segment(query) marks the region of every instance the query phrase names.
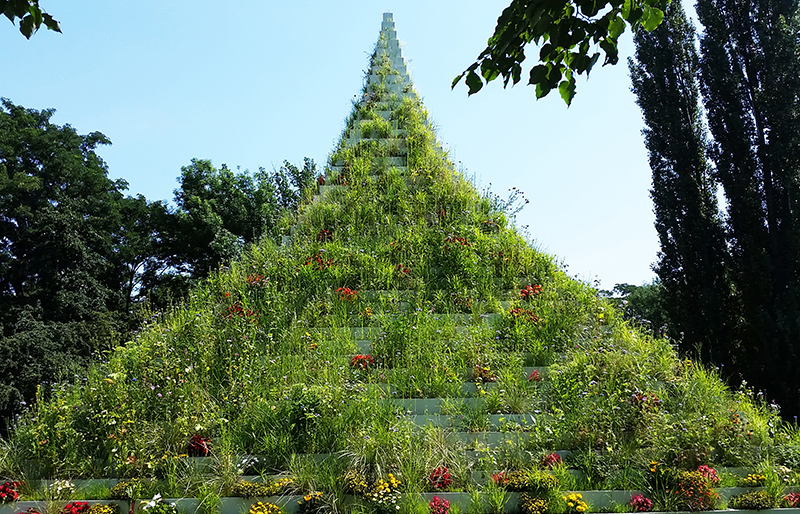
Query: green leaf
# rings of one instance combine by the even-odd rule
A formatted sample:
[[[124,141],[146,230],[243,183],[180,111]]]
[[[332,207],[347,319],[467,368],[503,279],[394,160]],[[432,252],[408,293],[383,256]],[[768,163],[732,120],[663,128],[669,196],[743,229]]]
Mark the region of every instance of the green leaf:
[[[646,31],[651,32],[657,28],[662,23],[664,16],[664,12],[658,8],[645,5],[642,20],[642,26]]]
[[[34,25],[37,30],[42,24],[42,13],[40,8],[36,5],[31,5],[29,12],[33,16],[34,20]]]
[[[32,36],[35,30],[34,27],[34,18],[29,14],[21,19],[19,27],[20,32],[28,39]]]
[[[485,59],[481,65],[481,73],[484,79],[487,83],[495,79],[499,76],[499,72],[497,68],[493,62],[489,59]]]
[[[48,29],[57,32],[61,33],[60,23],[47,13],[43,13],[43,22]]]
[[[466,79],[466,83],[469,88],[468,96],[478,92],[483,87],[483,83],[477,73],[472,70],[467,75]]]
[[[619,35],[623,33],[625,29],[625,22],[619,16],[615,16],[610,20],[608,29],[609,37],[616,39]]]
[[[464,76],[466,72],[465,72],[454,78],[451,85],[451,89],[454,89],[455,87],[460,81]]]
[[[28,0],[9,0],[9,7],[12,11],[14,15],[18,18],[22,19],[28,11],[30,5]]]
[[[632,7],[632,0],[624,0],[621,10],[621,15],[624,20],[628,20],[630,16]]]
[[[542,65],[538,65],[533,68],[530,71],[528,84],[538,84],[542,82],[546,78],[548,70],[546,66]]]
[[[570,106],[571,102],[575,95],[576,87],[575,80],[573,76],[569,76],[568,78],[560,83],[558,88],[562,99],[563,99],[568,106]]]

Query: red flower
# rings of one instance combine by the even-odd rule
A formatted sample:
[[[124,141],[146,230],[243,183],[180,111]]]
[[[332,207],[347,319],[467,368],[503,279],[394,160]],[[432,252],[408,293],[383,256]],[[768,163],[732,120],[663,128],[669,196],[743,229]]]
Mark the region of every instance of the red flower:
[[[517,308],[512,309],[508,312],[513,318],[520,319],[520,318],[530,322],[534,323],[538,322],[538,317],[530,310],[517,307]]]
[[[499,472],[500,473],[494,473],[492,476],[492,480],[494,484],[498,486],[503,487],[508,484],[509,481],[507,477],[505,477],[503,473]]]
[[[258,274],[252,274],[246,277],[246,283],[249,285],[266,285],[267,281],[264,275]]]
[[[24,483],[17,481],[11,482],[6,482],[0,486],[0,503],[9,503],[17,500],[20,496],[17,490],[19,486]]]
[[[448,514],[450,505],[449,501],[441,498],[435,495],[429,503],[429,508],[430,514]]]
[[[326,269],[330,267],[333,263],[332,259],[323,260],[320,251],[317,254],[313,256],[306,259],[303,266],[314,265],[314,269],[319,270]]]
[[[705,465],[700,465],[698,470],[709,482],[712,486],[716,486],[719,482],[719,478],[715,469],[709,466]]]
[[[648,512],[652,510],[652,500],[649,499],[640,494],[637,494],[632,497],[629,504],[633,507],[635,512]]]
[[[362,370],[366,370],[374,364],[374,359],[372,355],[364,355],[360,354],[355,356],[351,359],[350,366],[354,368]]]
[[[353,302],[357,297],[357,290],[351,289],[348,287],[339,287],[336,291],[339,295],[339,299],[344,301],[348,301]]]
[[[557,465],[562,462],[561,457],[556,453],[552,453],[543,457],[542,462],[542,467],[548,469],[553,467]]]
[[[186,453],[190,456],[195,457],[205,457],[209,455],[210,451],[210,441],[208,437],[203,437],[198,434],[196,434],[191,437],[187,447]]]
[[[538,371],[539,370],[534,370],[529,374],[528,381],[531,382],[539,382],[543,379]]]
[[[529,285],[528,285],[520,291],[521,296],[523,300],[529,300],[542,291],[542,286],[537,284],[535,285]]]
[[[66,505],[62,510],[62,514],[83,514],[89,510],[89,504],[86,502],[71,502]]]
[[[450,474],[447,467],[436,467],[431,473],[429,477],[429,481],[433,489],[438,490],[443,490],[447,488],[452,482]]]

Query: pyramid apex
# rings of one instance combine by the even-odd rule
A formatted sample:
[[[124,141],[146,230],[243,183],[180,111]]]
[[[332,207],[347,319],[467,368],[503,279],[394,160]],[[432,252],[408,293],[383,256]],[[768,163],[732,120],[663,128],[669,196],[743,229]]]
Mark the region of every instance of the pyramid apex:
[[[394,29],[395,25],[393,19],[393,14],[390,12],[383,13],[383,18],[381,28],[381,30]]]

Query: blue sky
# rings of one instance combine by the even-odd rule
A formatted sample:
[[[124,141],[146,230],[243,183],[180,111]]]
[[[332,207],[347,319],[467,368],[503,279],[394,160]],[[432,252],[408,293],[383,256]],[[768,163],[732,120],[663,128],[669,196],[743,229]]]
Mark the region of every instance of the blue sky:
[[[56,108],[54,123],[73,125],[81,134],[99,130],[114,142],[98,151],[109,167],[109,177],[128,180],[130,194],[142,193],[149,199],[171,199],[181,168],[197,157],[243,169],[278,168],[284,160],[299,164],[305,155],[324,165],[360,88],[368,57],[378,37],[383,12],[392,11],[412,79],[438,129],[439,138],[465,173],[503,197],[512,186],[521,189],[530,202],[518,217],[537,247],[564,260],[570,274],[610,289],[616,283],[643,284],[654,277],[650,267],[657,257],[658,245],[649,193],[650,172],[641,134],[642,122],[630,86],[625,58],[634,50],[629,34],[622,40],[620,65],[595,68],[589,81],[579,77],[577,97],[568,109],[556,94],[536,102],[533,88],[521,85],[504,90],[499,80],[470,98],[462,85],[451,91],[450,81],[472,62],[484,47],[507,0],[452,1],[306,1],[288,2],[245,0],[223,4],[206,0],[115,2],[41,0],[42,7],[62,23],[63,35],[41,29],[29,42],[3,17],[0,27],[0,96],[31,109]]]

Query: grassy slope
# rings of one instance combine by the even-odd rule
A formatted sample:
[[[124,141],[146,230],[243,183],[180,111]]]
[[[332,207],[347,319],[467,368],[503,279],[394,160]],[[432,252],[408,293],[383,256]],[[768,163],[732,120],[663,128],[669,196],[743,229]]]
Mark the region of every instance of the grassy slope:
[[[425,490],[428,472],[444,464],[453,471],[455,490],[469,487],[472,471],[523,467],[554,449],[573,450],[573,466],[584,469],[586,485],[634,486],[629,470],[647,467],[653,460],[688,469],[700,464],[755,465],[767,454],[786,461],[796,454],[797,433],[781,426],[776,414],[747,392],[730,392],[712,371],[679,357],[670,343],[631,328],[591,287],[568,277],[551,258],[532,248],[509,223],[502,200],[478,194],[437,148],[426,114],[417,97],[403,99],[373,86],[355,107],[340,145],[332,154],[326,183],[342,185],[315,199],[308,198],[296,218],[284,220],[284,228],[296,225],[290,246],[264,241],[192,293],[185,305],[157,317],[73,384],[60,384],[21,421],[0,454],[4,473],[13,476],[166,476],[194,433],[210,437],[215,457],[258,455],[260,469],[294,472],[301,487],[343,494],[341,472],[356,467],[372,479],[394,470],[408,491]],[[414,428],[404,412],[386,398],[448,398],[443,409],[457,420],[455,429]],[[490,431],[489,414],[528,413],[525,425],[510,416],[501,429],[525,435],[501,446],[459,442],[456,432]],[[395,127],[406,131],[400,139],[376,138],[347,147],[344,136],[358,123],[363,133],[388,136]],[[369,340],[375,363],[365,371],[350,366],[350,358],[363,351],[357,340]],[[293,455],[336,452],[341,458],[325,465],[293,459]],[[549,365],[541,382],[527,381],[523,367]],[[408,168],[402,173],[385,158],[406,156]],[[528,283],[543,288],[526,301],[519,292]],[[464,393],[463,383],[478,382],[474,393]],[[390,122],[378,113],[392,110]],[[364,327],[359,334],[347,327]]]

